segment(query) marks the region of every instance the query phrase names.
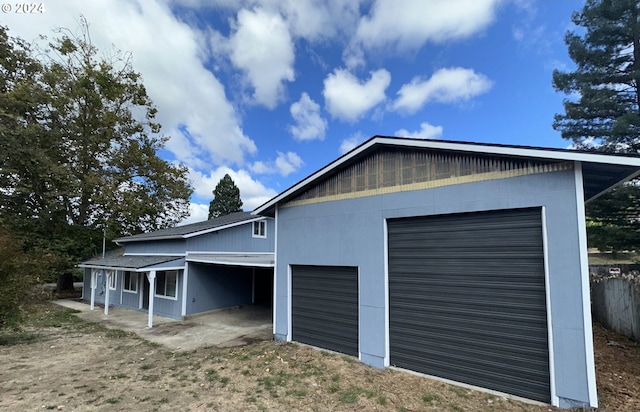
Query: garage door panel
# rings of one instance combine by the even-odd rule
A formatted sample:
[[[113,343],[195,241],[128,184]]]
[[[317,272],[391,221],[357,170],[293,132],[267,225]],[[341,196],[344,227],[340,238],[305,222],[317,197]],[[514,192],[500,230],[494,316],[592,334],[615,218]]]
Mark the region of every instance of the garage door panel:
[[[357,267],[299,266],[292,266],[292,338],[296,341],[354,356],[358,356],[358,288]]]
[[[539,208],[440,216],[394,219],[388,221],[389,309],[390,360],[391,364],[420,372],[545,402],[550,402],[548,340],[541,221],[541,212]]]

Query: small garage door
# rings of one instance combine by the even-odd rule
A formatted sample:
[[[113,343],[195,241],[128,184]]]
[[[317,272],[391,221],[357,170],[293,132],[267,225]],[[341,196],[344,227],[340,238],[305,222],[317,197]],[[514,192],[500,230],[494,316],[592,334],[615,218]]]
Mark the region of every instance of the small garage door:
[[[550,402],[550,385],[541,209],[537,208],[425,217],[394,219],[388,221],[389,309],[390,363],[398,367],[544,402]]]
[[[358,356],[358,280],[357,267],[297,266],[292,266],[292,340],[354,356]]]

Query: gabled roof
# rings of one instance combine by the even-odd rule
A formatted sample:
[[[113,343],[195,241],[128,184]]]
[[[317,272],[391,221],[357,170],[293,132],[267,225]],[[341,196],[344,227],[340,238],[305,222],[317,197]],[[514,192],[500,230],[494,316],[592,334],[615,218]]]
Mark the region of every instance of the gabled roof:
[[[158,240],[183,239],[221,230],[261,219],[250,212],[237,212],[228,215],[204,221],[191,224],[164,229],[148,233],[139,234],[131,236],[114,239],[117,244],[132,242]]]
[[[640,157],[613,153],[513,145],[493,144],[455,141],[374,136],[357,147],[297,183],[257,208],[252,213],[256,215],[274,216],[275,205],[291,199],[318,181],[362,158],[380,147],[426,149],[437,150],[445,152],[489,155],[502,157],[558,161],[573,161],[582,163],[584,193],[585,201],[591,200],[615,186],[640,174]]]

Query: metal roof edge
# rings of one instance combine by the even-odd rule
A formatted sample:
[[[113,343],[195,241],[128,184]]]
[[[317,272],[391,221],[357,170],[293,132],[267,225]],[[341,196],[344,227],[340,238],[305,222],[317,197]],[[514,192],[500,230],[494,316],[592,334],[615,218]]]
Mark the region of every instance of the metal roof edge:
[[[640,167],[640,157],[620,154],[607,154],[600,152],[594,152],[576,151],[568,149],[561,149],[468,142],[461,142],[441,140],[393,137],[376,135],[350,151],[336,159],[253,210],[251,214],[258,215],[269,210],[282,200],[341,165],[375,145],[387,145],[391,146],[427,148],[463,152],[488,154],[556,160],[575,161],[590,163],[601,163],[628,166],[635,166]]]

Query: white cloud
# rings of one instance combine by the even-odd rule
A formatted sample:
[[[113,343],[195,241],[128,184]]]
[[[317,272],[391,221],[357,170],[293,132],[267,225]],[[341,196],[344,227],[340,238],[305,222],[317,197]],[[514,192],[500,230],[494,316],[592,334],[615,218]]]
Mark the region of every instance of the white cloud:
[[[327,110],[335,117],[348,121],[354,122],[364,115],[369,110],[386,99],[385,91],[389,85],[391,80],[391,75],[386,69],[380,69],[376,71],[370,72],[371,76],[369,80],[365,81],[360,80],[347,70],[343,69],[337,69],[325,78],[323,93]]]
[[[254,90],[253,97],[254,101],[270,109],[274,108],[283,98],[285,81],[295,81],[295,75],[293,66],[295,58],[294,45],[286,23],[279,14],[269,12],[259,7],[251,11],[243,9],[238,12],[236,30],[229,39],[230,57],[233,64],[244,71]]]
[[[52,35],[51,29],[58,27],[68,27],[75,33],[81,13],[89,22],[92,42],[102,51],[113,51],[113,45],[121,50],[132,52],[134,70],[141,73],[143,81],[148,93],[158,108],[158,120],[163,126],[163,133],[172,137],[166,148],[175,153],[176,157],[194,167],[201,167],[212,163],[229,162],[242,163],[246,154],[254,154],[257,149],[253,140],[243,133],[239,117],[226,97],[223,84],[204,66],[205,49],[202,35],[198,30],[177,19],[164,1],[96,1],[68,0],[47,8],[45,13],[26,16],[14,14],[3,15],[3,23],[10,27],[10,35],[19,36],[29,41],[36,40],[39,34]],[[187,131],[188,137],[182,131]]]
[[[396,1],[376,0],[372,6],[369,15],[361,18],[354,40],[357,44],[367,49],[383,47],[389,50],[394,49],[399,52],[418,48],[428,41],[440,43],[444,41],[467,38],[488,26],[494,19],[497,6],[502,0],[458,0],[454,2],[447,0],[403,0],[401,7]]]
[[[399,97],[391,105],[390,109],[409,113],[413,113],[429,102],[452,103],[466,101],[486,92],[492,87],[492,83],[487,77],[472,70],[458,67],[438,69],[427,81],[417,77],[409,83],[403,85],[397,93]]]
[[[278,152],[278,156],[275,162],[276,167],[281,176],[287,176],[292,173],[298,170],[302,166],[303,162],[301,158],[297,154],[293,152],[281,153],[283,152]]]
[[[430,124],[426,122],[420,123],[420,129],[416,131],[412,132],[405,129],[400,129],[395,132],[395,136],[422,139],[436,139],[441,137],[443,132],[443,126],[435,126]]]
[[[212,192],[216,186],[225,174],[229,174],[232,179],[240,191],[240,196],[243,203],[243,210],[250,211],[269,200],[278,193],[274,190],[266,187],[260,182],[252,178],[250,174],[245,170],[241,169],[237,171],[225,166],[221,166],[213,170],[206,174],[196,170],[190,169],[189,176],[192,182],[194,189],[195,204],[208,204],[213,197]],[[197,205],[193,213],[200,213]]]
[[[342,141],[339,148],[340,154],[344,154],[348,152],[356,147],[366,140],[361,132],[357,132],[343,140]]]
[[[290,112],[296,124],[289,127],[289,130],[296,140],[304,141],[317,139],[323,141],[327,127],[327,121],[321,117],[319,105],[309,97],[309,95],[305,92],[298,101],[292,104],[290,108]]]
[[[189,209],[190,213],[187,218],[180,222],[178,226],[204,221],[208,219],[209,203],[198,203],[190,202]]]
[[[258,161],[252,164],[250,168],[253,173],[260,174],[278,174],[285,177],[299,170],[304,163],[302,159],[296,153],[292,152],[282,153],[284,152],[277,152],[277,157],[275,161],[266,162],[262,161]]]

